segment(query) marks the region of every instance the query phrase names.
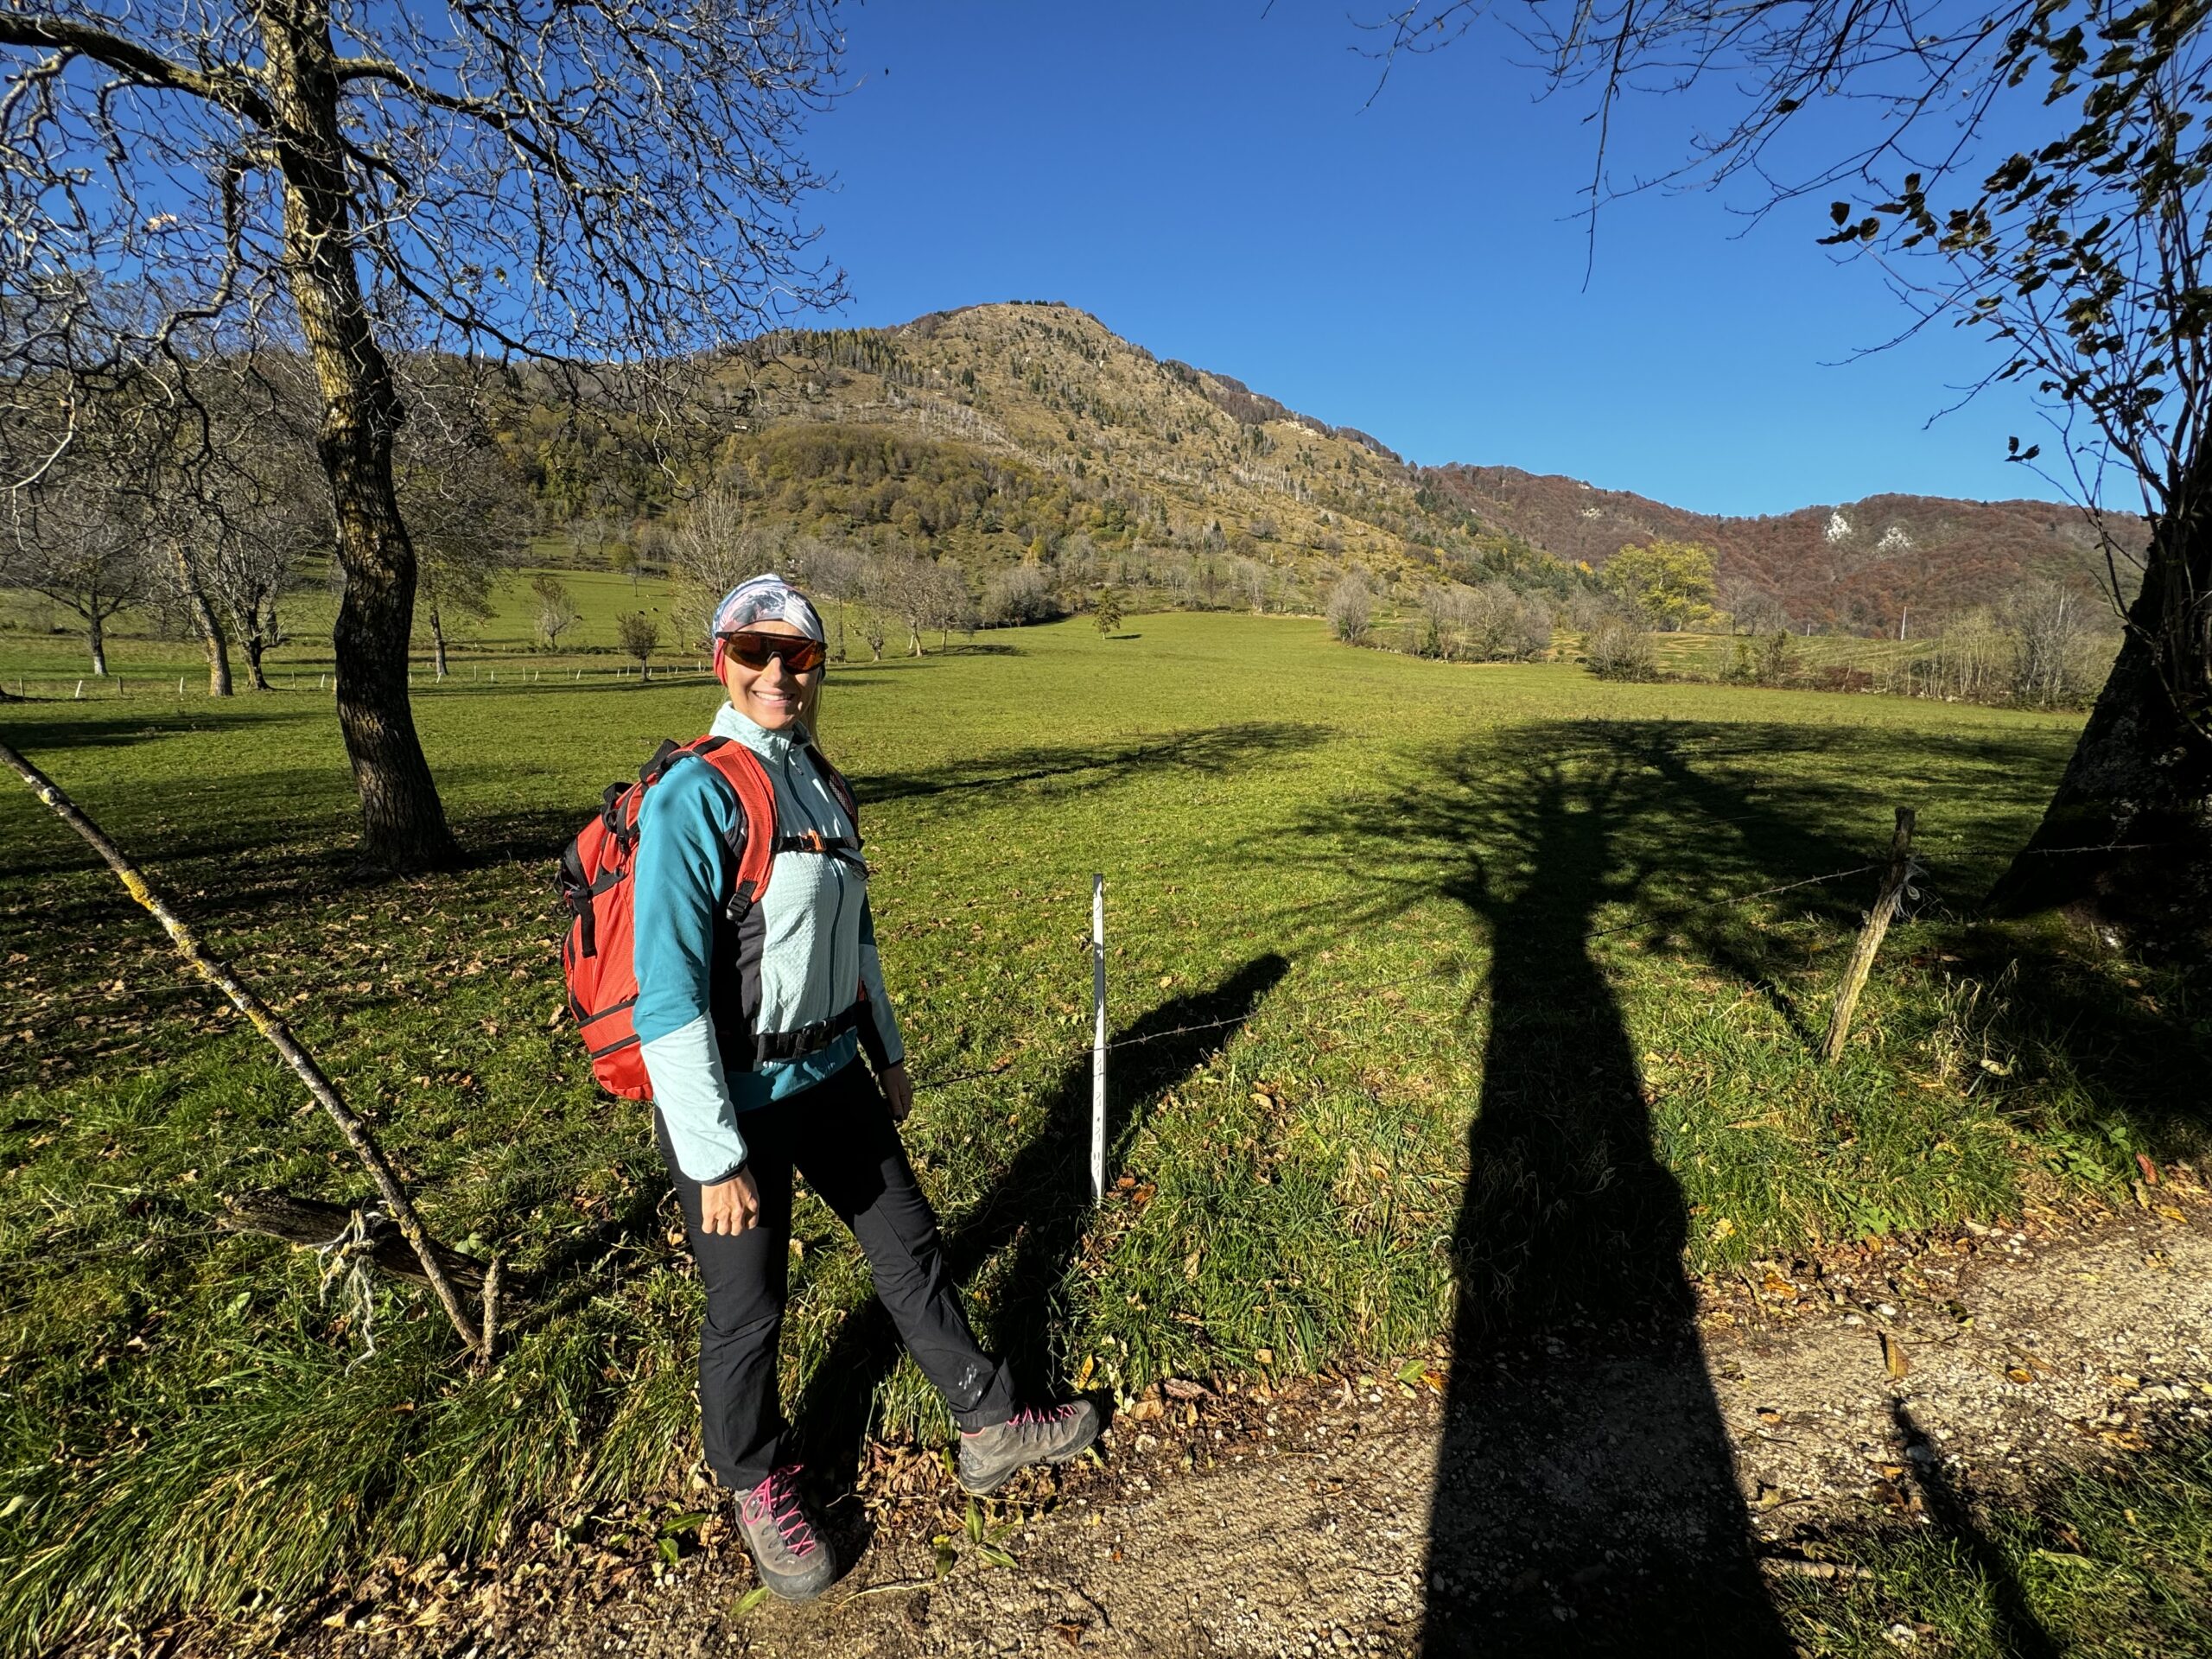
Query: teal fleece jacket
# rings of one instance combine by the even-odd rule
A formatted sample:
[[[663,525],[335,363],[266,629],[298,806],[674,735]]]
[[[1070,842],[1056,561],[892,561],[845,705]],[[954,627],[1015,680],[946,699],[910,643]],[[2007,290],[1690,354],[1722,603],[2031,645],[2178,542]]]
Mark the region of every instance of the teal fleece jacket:
[[[684,1174],[708,1185],[734,1175],[747,1158],[741,1115],[819,1083],[857,1058],[858,1034],[849,1032],[823,1050],[754,1071],[726,1070],[715,1039],[709,1000],[715,912],[727,892],[725,836],[740,811],[734,796],[705,762],[678,760],[644,798],[634,869],[634,966],[639,988],[633,1019],[653,1096]],[[788,851],[775,857],[763,902],[760,1033],[793,1031],[844,1012],[863,987],[890,1063],[903,1059],[904,1046],[883,983],[863,871],[845,860]],[[766,732],[726,703],[712,722],[713,734],[742,743],[760,758],[774,788],[779,832],[852,837],[856,829],[809,755],[803,731]]]

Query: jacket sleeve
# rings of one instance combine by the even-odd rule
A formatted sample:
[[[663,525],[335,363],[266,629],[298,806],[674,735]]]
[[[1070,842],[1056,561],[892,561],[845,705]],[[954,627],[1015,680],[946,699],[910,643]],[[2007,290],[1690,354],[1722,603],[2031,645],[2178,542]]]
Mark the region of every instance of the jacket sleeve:
[[[898,1022],[884,985],[871,908],[864,894],[861,911],[859,941],[861,972],[873,1019],[877,1043],[867,1044],[872,1058],[887,1066],[904,1063],[905,1046]]]
[[[632,1018],[653,1095],[683,1173],[706,1185],[734,1175],[747,1157],[711,1018],[710,979],[715,911],[722,901],[724,836],[734,824],[738,804],[702,762],[679,762],[646,795],[639,818],[639,849],[633,870],[634,965],[639,991]]]

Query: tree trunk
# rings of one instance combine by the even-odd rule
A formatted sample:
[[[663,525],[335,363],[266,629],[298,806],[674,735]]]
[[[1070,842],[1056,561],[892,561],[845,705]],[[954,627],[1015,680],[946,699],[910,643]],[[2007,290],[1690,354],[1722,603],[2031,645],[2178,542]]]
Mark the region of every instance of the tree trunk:
[[[363,302],[351,241],[348,184],[342,156],[327,0],[261,0],[257,11],[283,187],[285,274],[324,401],[317,447],[333,491],[338,557],[346,579],[334,633],[338,711],[364,818],[363,853],[367,861],[402,870],[449,865],[459,856],[412,720],[406,674],[417,563],[394,493],[391,445],[404,410]]]
[[[2156,520],[2142,588],[2128,612],[2128,628],[2116,660],[2039,827],[1991,894],[1994,908],[2015,916],[2059,907],[2111,936],[2148,944],[2212,944],[2212,652],[2208,652],[2207,596],[2212,593],[2212,524],[2186,510]]]
[[[266,642],[258,626],[249,629],[242,642],[247,658],[250,685],[257,691],[268,691],[270,688],[262,662]]]
[[[233,694],[232,678],[226,636],[202,587],[186,546],[181,541],[173,543],[171,549],[185,602],[202,640],[208,662],[210,696],[226,697]]]
[[[104,620],[96,608],[87,615],[87,639],[93,677],[105,677],[108,672],[105,648]]]
[[[434,601],[429,611],[429,619],[434,650],[435,678],[441,683],[447,676],[448,670],[446,639],[442,628],[441,611]]]

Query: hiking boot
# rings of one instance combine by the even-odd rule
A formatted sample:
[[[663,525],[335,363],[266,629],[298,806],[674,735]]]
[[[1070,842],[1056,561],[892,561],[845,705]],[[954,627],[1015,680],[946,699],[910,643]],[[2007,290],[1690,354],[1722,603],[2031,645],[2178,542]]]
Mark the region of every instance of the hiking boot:
[[[764,1586],[781,1598],[795,1601],[809,1600],[821,1594],[834,1580],[837,1569],[834,1553],[797,1490],[799,1465],[785,1465],[751,1490],[738,1496],[735,1505],[741,1530]]]
[[[1007,1421],[961,1434],[957,1462],[959,1484],[970,1494],[984,1497],[998,1491],[1020,1468],[1034,1464],[1066,1462],[1093,1444],[1103,1427],[1096,1408],[1087,1400],[1079,1400],[1063,1405],[1020,1412]]]

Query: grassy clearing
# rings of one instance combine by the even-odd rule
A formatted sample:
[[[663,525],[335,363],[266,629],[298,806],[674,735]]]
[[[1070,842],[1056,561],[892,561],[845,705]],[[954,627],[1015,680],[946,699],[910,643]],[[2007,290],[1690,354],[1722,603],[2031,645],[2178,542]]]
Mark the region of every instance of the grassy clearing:
[[[1543,1011],[1491,985],[1495,942],[1540,931],[1610,993],[1647,1110],[1632,1154],[1663,1172],[1668,1238],[1700,1270],[1829,1238],[2017,1213],[2032,1198],[2123,1193],[2133,1156],[2195,1150],[2205,1027],[2178,981],[1955,921],[2027,834],[2073,741],[2072,721],[2001,710],[1707,686],[1608,686],[1567,665],[1467,669],[1331,646],[1313,621],[1160,614],[1107,641],[1084,623],[987,637],[966,652],[838,669],[823,734],[865,802],[881,941],[921,1080],[992,1072],[925,1092],[908,1137],[984,1326],[1033,1370],[1128,1390],[1166,1372],[1286,1371],[1434,1351],[1451,1325],[1471,1116],[1497,1057],[1540,1053]],[[550,859],[605,784],[711,714],[701,684],[514,684],[503,680],[423,690],[416,714],[473,867],[381,887],[347,884],[353,808],[333,721],[320,698],[284,696],[165,708],[64,702],[0,709],[0,727],[145,861],[372,1113],[443,1235],[519,1268],[528,1298],[495,1376],[471,1380],[423,1298],[381,1287],[370,1358],[344,1299],[320,1297],[314,1258],[208,1230],[221,1194],[265,1189],[353,1200],[366,1185],[271,1057],[182,976],[111,878],[26,797],[0,806],[0,899],[9,1013],[0,1048],[0,1630],[51,1633],[118,1611],[285,1599],[371,1555],[483,1550],[516,1514],[696,1479],[688,1348],[698,1313],[641,1111],[598,1100],[559,1009]],[[861,1264],[824,1211],[802,1198],[785,1353],[787,1394],[830,1462],[849,1458],[861,1414],[893,1435],[942,1433],[936,1402],[876,1328]],[[1897,799],[1919,804],[1929,894],[1888,948],[1846,1065],[1824,1070],[1808,1053],[1871,874],[1725,906],[1713,901],[1873,862]],[[1112,1198],[1096,1214],[1084,1202],[1089,874],[1108,871],[1116,1035]]]

